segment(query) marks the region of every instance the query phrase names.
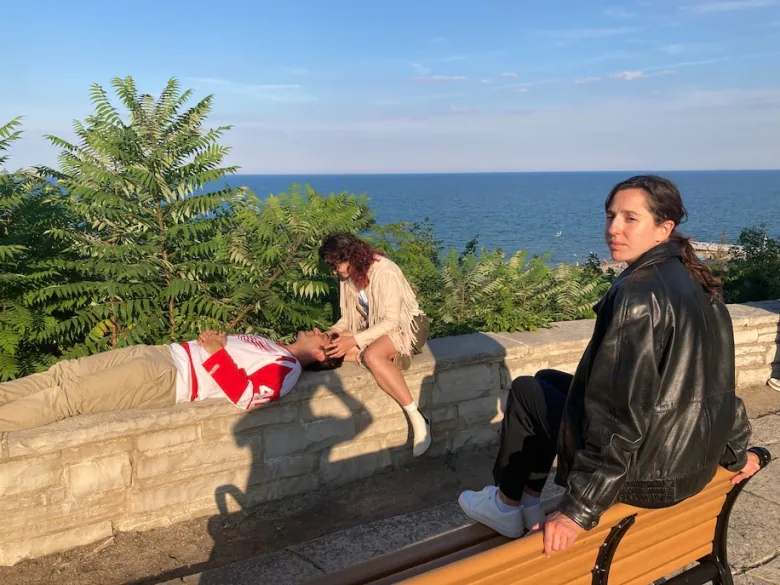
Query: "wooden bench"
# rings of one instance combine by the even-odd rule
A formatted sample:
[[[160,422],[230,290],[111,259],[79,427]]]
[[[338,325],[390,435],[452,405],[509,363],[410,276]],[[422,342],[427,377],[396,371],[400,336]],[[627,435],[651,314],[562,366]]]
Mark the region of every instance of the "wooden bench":
[[[644,509],[618,503],[606,511],[597,527],[588,532],[582,532],[573,546],[548,558],[543,555],[543,535],[537,533],[515,540],[504,538],[482,524],[474,524],[344,569],[307,581],[305,585],[538,585],[647,585],[676,571],[684,570],[666,582],[670,585],[703,585],[711,581],[716,585],[729,585],[733,583],[727,556],[727,535],[730,512],[739,494],[748,480],[733,486],[731,480],[735,474],[720,468],[711,482],[698,494],[670,508]],[[759,457],[762,469],[772,460],[769,451],[763,448],[751,448]]]

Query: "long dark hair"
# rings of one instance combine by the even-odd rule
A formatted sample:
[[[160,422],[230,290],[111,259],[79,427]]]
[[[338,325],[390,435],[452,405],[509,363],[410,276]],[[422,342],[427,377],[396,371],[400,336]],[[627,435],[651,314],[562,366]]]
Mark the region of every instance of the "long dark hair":
[[[382,253],[363,240],[348,232],[334,232],[325,237],[319,249],[319,258],[333,268],[343,262],[350,262],[349,276],[361,290],[369,285],[368,271],[378,255],[383,257]]]
[[[722,298],[723,290],[722,281],[713,274],[710,268],[699,259],[690,243],[690,238],[678,231],[677,227],[687,219],[687,211],[683,204],[681,195],[675,184],[667,179],[656,175],[638,175],[630,178],[615,185],[607,197],[604,210],[608,210],[615,195],[620,191],[628,189],[640,189],[645,193],[648,210],[652,213],[657,224],[667,221],[672,221],[675,226],[669,238],[678,245],[683,263],[692,275],[702,286],[709,296]]]

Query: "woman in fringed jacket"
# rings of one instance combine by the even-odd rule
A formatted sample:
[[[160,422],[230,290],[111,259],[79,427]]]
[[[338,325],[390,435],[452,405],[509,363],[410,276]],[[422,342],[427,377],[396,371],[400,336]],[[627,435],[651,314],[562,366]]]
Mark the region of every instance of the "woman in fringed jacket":
[[[410,368],[412,356],[421,352],[427,340],[429,332],[429,320],[420,308],[414,292],[399,267],[390,259],[361,239],[347,232],[337,232],[326,236],[319,250],[320,259],[330,266],[339,279],[341,317],[327,333],[331,336],[332,342],[327,351],[329,357],[355,361],[371,372],[380,388],[397,401],[409,418],[413,431],[413,453],[415,457],[422,455],[431,444],[430,421],[417,407],[401,371]]]

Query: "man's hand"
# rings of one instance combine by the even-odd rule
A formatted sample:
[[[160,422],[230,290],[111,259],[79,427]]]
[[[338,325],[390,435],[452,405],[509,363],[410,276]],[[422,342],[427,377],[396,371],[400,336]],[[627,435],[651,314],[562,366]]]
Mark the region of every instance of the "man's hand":
[[[760,461],[758,455],[752,452],[748,452],[747,457],[747,462],[742,471],[732,478],[732,484],[736,484],[750,477],[760,470]]]
[[[216,332],[211,330],[205,330],[198,338],[197,343],[203,347],[211,355],[212,355],[220,350],[225,348],[227,340],[225,334]]]
[[[582,528],[567,516],[558,511],[555,511],[546,517],[544,528],[544,552],[547,557],[551,556],[553,552],[562,551],[568,549],[574,542]]]
[[[327,357],[332,358],[340,358],[344,356],[353,348],[357,346],[357,344],[353,334],[346,332],[341,332],[337,338],[333,339],[331,343],[325,347],[325,352]]]

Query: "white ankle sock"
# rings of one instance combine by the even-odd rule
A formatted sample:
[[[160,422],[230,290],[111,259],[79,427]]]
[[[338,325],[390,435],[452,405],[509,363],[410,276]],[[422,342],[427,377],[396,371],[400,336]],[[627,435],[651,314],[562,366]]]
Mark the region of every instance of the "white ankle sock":
[[[527,492],[523,492],[522,497],[521,495],[520,505],[527,508],[535,506],[540,503],[540,496],[533,496]]]
[[[407,414],[411,423],[414,437],[414,444],[417,449],[415,451],[426,450],[430,443],[430,430],[426,421],[419,410],[415,402],[413,402],[403,407]],[[423,448],[424,443],[428,444]]]
[[[415,402],[413,402],[403,407],[409,417],[413,429],[415,440],[424,438],[427,433],[427,426],[424,418],[418,408]]]

